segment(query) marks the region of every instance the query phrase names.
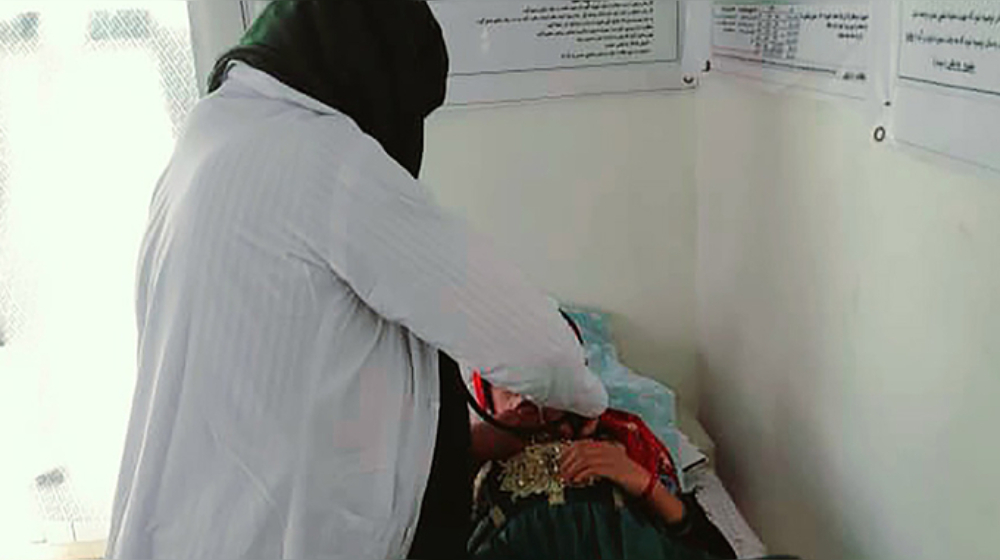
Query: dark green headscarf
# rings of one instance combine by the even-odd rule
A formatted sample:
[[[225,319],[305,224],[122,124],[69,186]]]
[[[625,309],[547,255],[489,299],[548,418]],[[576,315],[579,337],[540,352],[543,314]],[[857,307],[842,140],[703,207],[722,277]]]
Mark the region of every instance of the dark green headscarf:
[[[415,177],[419,175],[423,152],[424,119],[444,102],[448,69],[448,55],[440,27],[425,2],[416,0],[275,0],[258,19],[238,46],[219,59],[210,79],[209,92],[214,91],[223,85],[230,61],[242,61],[273,76],[285,84],[338,110],[352,118],[360,128],[379,142],[387,153]]]

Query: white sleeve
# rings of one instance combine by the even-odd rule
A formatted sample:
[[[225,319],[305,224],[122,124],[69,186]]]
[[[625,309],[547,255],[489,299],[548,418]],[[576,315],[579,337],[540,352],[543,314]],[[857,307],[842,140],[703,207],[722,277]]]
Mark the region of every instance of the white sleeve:
[[[516,267],[499,256],[495,247],[456,216],[438,207],[427,189],[381,152],[369,145],[339,173],[339,180],[329,187],[328,224],[325,239],[317,248],[334,272],[370,307],[387,319],[404,325],[423,340],[439,348],[457,360],[481,368],[485,377],[495,384],[525,396],[538,403],[594,418],[606,410],[608,397],[601,381],[586,367],[583,351],[552,300],[533,287]]]

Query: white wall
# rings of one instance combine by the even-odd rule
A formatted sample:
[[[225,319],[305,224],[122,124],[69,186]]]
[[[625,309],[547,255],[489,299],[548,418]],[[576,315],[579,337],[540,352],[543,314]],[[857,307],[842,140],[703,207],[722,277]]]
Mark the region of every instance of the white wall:
[[[719,445],[720,468],[752,522],[775,552],[788,551],[812,558],[996,558],[996,533],[1000,525],[1000,478],[997,473],[1000,384],[1000,176],[980,176],[870,142],[871,124],[851,109],[799,97],[756,93],[749,84],[717,77],[698,93],[699,268],[698,307],[703,395],[702,418]]]
[[[995,551],[985,543],[1000,524],[1000,483],[991,465],[1000,455],[993,447],[1000,385],[1000,180],[871,143],[871,124],[852,108],[797,96],[758,93],[750,84],[715,76],[695,95],[615,96],[441,112],[430,122],[425,177],[445,204],[465,214],[500,243],[539,285],[562,298],[611,310],[627,363],[680,389],[688,407],[701,387],[703,419],[719,446],[720,469],[749,518],[772,548],[815,558],[894,558],[991,557]],[[696,347],[702,375],[694,376]],[[695,291],[697,246],[697,330]]]
[[[443,204],[461,212],[499,243],[538,285],[561,299],[599,307],[614,314],[614,327],[627,364],[645,374],[662,380],[690,395],[695,365],[695,300],[696,193],[694,187],[694,96],[690,94],[594,97],[543,102],[524,105],[441,111],[429,122],[424,179],[438,193]]]

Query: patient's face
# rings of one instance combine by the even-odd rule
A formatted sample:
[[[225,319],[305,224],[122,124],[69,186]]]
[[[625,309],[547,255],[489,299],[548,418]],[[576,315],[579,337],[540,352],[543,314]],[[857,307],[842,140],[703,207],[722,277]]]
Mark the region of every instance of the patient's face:
[[[491,388],[496,417],[505,417],[506,421],[516,418],[515,424],[522,426],[541,426],[547,424],[559,423],[567,417],[563,411],[547,408],[541,408],[519,394],[495,386]],[[572,436],[572,430],[566,423],[554,427],[561,436],[568,438]]]
[[[520,406],[523,410],[529,407],[534,407],[534,405],[520,395],[504,389],[494,386],[492,389],[492,396],[496,415],[500,415],[518,409]]]

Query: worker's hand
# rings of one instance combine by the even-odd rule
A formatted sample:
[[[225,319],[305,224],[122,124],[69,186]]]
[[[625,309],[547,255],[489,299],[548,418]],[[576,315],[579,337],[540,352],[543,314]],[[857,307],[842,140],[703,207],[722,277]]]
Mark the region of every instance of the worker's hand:
[[[563,454],[560,465],[561,475],[568,484],[581,484],[597,478],[604,478],[616,484],[633,496],[640,496],[649,482],[651,474],[628,457],[624,446],[618,443],[591,440],[574,442]]]

